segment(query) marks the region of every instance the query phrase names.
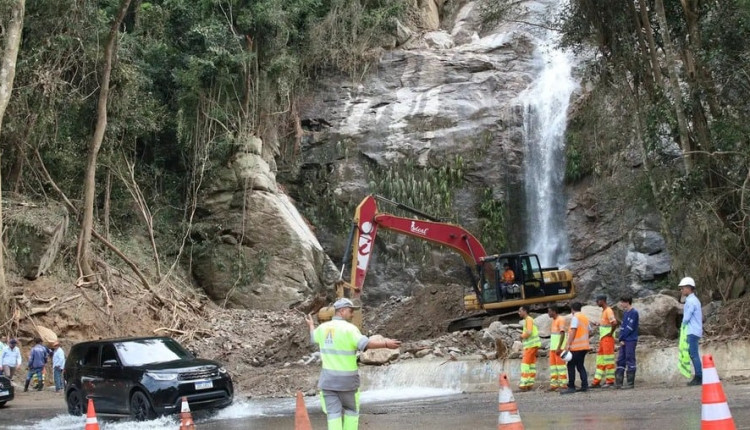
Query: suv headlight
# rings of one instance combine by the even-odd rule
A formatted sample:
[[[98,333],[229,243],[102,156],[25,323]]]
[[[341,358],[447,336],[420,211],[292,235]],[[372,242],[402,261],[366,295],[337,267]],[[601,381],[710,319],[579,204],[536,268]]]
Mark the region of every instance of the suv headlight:
[[[175,373],[163,373],[147,372],[146,375],[155,380],[160,381],[169,381],[176,380],[179,374]]]
[[[226,374],[227,372],[226,368],[222,367],[219,367],[218,370],[219,373],[222,374]]]

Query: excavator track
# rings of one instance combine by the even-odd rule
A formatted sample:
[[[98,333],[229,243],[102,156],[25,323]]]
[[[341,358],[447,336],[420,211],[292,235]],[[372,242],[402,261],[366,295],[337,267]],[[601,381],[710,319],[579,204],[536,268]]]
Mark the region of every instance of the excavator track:
[[[485,313],[473,315],[452,320],[449,323],[447,329],[448,332],[452,332],[466,330],[481,330],[485,318],[489,316],[489,314],[485,312]]]

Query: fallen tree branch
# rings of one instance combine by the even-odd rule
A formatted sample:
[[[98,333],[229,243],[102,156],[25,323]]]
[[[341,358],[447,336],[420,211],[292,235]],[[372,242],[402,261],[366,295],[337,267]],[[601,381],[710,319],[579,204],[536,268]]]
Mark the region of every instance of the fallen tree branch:
[[[29,313],[26,314],[29,316],[33,316],[41,314],[45,314],[49,312],[56,307],[56,304],[53,304],[47,307],[41,307],[31,308],[31,309]]]
[[[124,261],[131,269],[141,281],[145,288],[149,290],[157,299],[161,304],[165,304],[165,299],[154,290],[150,283],[134,262],[123,253],[114,245],[99,234],[96,230],[92,229],[92,235]],[[46,168],[40,154],[35,147],[35,153],[47,180],[53,188],[61,197],[70,211],[78,217],[79,217],[79,213],[77,209],[57,185]]]

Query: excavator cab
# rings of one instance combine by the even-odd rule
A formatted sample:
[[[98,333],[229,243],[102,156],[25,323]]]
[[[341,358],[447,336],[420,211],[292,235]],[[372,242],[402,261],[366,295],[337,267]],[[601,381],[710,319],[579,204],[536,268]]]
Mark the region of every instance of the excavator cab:
[[[487,256],[483,258],[479,268],[481,300],[481,305],[474,294],[473,300],[466,301],[466,310],[478,310],[482,308],[486,310],[504,308],[526,304],[539,303],[572,298],[575,294],[572,279],[572,274],[567,270],[560,270],[556,268],[542,268],[537,255],[523,252]],[[502,276],[507,269],[513,272],[511,276]],[[471,295],[464,299],[472,299]]]

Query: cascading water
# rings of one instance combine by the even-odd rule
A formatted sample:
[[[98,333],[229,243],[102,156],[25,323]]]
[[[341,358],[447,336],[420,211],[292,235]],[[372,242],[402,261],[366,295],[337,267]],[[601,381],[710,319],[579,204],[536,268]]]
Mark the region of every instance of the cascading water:
[[[572,75],[573,60],[570,54],[555,48],[558,33],[546,30],[539,33],[536,45],[535,56],[540,66],[540,75],[520,97],[524,104],[524,138],[526,149],[524,161],[527,223],[527,250],[538,255],[543,266],[564,265],[567,261],[569,252],[565,224],[566,202],[563,187],[565,168],[565,133],[567,121],[567,111],[572,93],[578,86]]]

